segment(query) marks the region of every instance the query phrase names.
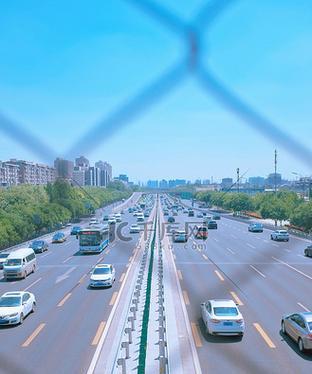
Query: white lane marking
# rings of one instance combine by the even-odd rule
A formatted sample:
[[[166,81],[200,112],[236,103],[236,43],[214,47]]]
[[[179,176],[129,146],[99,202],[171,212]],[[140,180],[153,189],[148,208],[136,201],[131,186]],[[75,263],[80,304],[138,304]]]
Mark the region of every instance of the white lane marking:
[[[273,259],[282,264],[290,268],[298,273],[311,280],[312,280],[312,277],[306,274],[298,269],[283,261],[274,257],[273,255],[272,257]]]
[[[299,257],[305,258],[305,256],[301,254],[297,254],[298,258]]]
[[[256,249],[256,247],[249,243],[247,243],[247,247],[248,246],[253,249]]]
[[[38,278],[37,280],[32,283],[23,290],[24,292],[28,290],[33,286],[39,282],[42,278]]]
[[[265,239],[263,239],[263,242],[268,243],[269,243],[269,241]]]
[[[230,253],[235,254],[235,252],[230,248],[226,248]]]
[[[236,239],[238,238],[234,235],[231,235],[232,238]]]
[[[249,266],[260,275],[264,278],[266,278],[266,276],[260,271],[255,267],[254,266],[250,264]]]
[[[283,250],[289,253],[292,252],[288,249],[285,249]]]
[[[273,246],[278,247],[280,246],[274,243],[272,243]]]
[[[73,256],[69,256],[68,258],[63,261],[63,263],[65,263],[71,259],[73,258]]]
[[[40,257],[40,258],[44,258],[52,254],[53,253],[49,252],[45,254]]]
[[[75,266],[76,267],[72,267],[63,274],[57,277],[55,283],[56,284],[57,284],[62,281],[67,279],[68,277],[69,279],[69,274],[74,271],[77,267]]]
[[[310,310],[301,303],[299,302],[296,303],[307,312],[310,312]]]

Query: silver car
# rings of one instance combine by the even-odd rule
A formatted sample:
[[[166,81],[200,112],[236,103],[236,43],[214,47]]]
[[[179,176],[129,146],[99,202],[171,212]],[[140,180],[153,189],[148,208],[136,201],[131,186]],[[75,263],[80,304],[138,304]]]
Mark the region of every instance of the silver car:
[[[284,316],[281,322],[281,328],[283,333],[289,335],[298,345],[300,352],[304,352],[306,350],[312,349],[312,312],[303,312],[301,313],[296,313]]]
[[[271,240],[280,241],[289,241],[289,233],[285,230],[276,230],[271,233]]]

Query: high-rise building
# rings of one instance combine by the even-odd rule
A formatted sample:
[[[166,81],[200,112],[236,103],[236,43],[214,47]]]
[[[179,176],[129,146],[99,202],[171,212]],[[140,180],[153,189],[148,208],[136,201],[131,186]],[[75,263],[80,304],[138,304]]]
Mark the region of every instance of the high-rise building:
[[[19,167],[17,164],[8,162],[1,162],[0,160],[0,186],[13,186],[19,184]]]
[[[74,186],[75,184],[80,186],[84,186],[86,183],[85,179],[86,171],[87,170],[82,169],[79,167],[75,167],[73,171],[73,176],[72,178]]]
[[[100,181],[101,183],[101,170],[98,168],[94,166],[90,166],[88,170],[85,171],[85,184],[91,186],[101,186]]]
[[[12,165],[16,165],[18,168],[18,183],[21,184],[44,185],[50,182],[54,182],[55,178],[55,169],[52,167],[44,164],[40,164],[23,160],[11,159],[8,163]]]
[[[79,170],[84,169],[88,169],[90,165],[89,161],[86,157],[82,156],[81,156],[75,159],[75,167],[79,168]]]
[[[158,187],[158,180],[148,180],[147,182],[147,186],[148,188],[157,189]]]
[[[163,181],[162,179],[159,183],[159,188],[163,189],[167,189],[168,187],[168,181],[163,179]]]
[[[224,189],[231,188],[233,184],[233,179],[231,178],[223,178],[221,182],[221,186],[223,190]]]
[[[253,186],[260,187],[264,186],[265,184],[265,178],[260,176],[255,176],[257,177],[249,177],[248,179],[248,183]]]
[[[112,178],[112,166],[107,162],[101,161],[101,160],[95,163],[95,167],[99,168],[100,170],[100,185],[105,187],[111,182]]]
[[[58,178],[62,178],[66,179],[71,180],[73,176],[74,163],[72,161],[63,159],[62,158],[58,158],[54,161],[54,165],[56,172],[56,177]]]
[[[266,179],[266,184],[271,187],[274,187],[275,185],[280,186],[282,183],[282,178],[281,174],[277,173],[271,173],[270,175],[269,173],[267,180]]]

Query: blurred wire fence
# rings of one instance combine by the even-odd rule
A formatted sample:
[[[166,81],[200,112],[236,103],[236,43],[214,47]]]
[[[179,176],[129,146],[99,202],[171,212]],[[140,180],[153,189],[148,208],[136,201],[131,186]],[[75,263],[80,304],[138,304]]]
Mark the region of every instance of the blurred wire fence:
[[[201,39],[227,8],[238,2],[238,0],[211,0],[202,8],[190,23],[186,23],[176,15],[158,4],[148,0],[123,0],[137,8],[146,16],[157,20],[162,27],[166,27],[168,31],[185,41],[186,53],[181,58],[179,62],[157,77],[133,97],[122,103],[95,125],[90,125],[87,133],[70,147],[65,156],[71,159],[78,154],[86,154],[108,140],[112,135],[121,130],[134,120],[147,111],[157,102],[164,99],[190,75],[199,82],[199,87],[207,94],[215,98],[223,108],[244,121],[250,128],[266,137],[276,145],[282,147],[310,169],[312,168],[312,151],[284,131],[283,125],[279,126],[252,107],[231,90],[226,84],[216,77],[202,61]],[[56,150],[49,145],[44,144],[40,139],[26,131],[22,125],[0,113],[0,130],[9,137],[38,156],[43,160],[49,162],[58,155]],[[269,250],[255,255],[254,263],[263,262]],[[245,274],[240,284],[249,281],[251,276]],[[265,266],[271,266],[274,262],[270,263]],[[247,356],[241,360],[248,360]],[[256,366],[260,363],[252,363]]]
[[[198,82],[202,90],[220,102],[224,109],[232,113],[243,121],[251,128],[264,136],[290,153],[311,169],[312,163],[312,151],[288,134],[282,126],[278,126],[264,115],[258,112],[234,93],[205,66],[201,60],[202,52],[200,45],[200,41],[205,32],[211,27],[227,8],[239,0],[210,0],[198,13],[191,22],[187,23],[174,14],[158,4],[148,0],[123,0],[144,12],[144,16],[153,18],[177,36],[185,41],[186,53],[181,59],[179,63],[171,67],[160,76],[156,78],[133,97],[124,102],[95,125],[89,127],[88,131],[82,138],[77,140],[66,153],[66,157],[71,158],[78,154],[86,154],[108,140],[115,133],[120,131],[132,121],[136,119],[143,113],[147,111],[157,102],[165,98],[191,74]],[[2,132],[31,151],[45,161],[49,161],[57,156],[57,152],[24,129],[22,125],[0,114],[0,128]]]

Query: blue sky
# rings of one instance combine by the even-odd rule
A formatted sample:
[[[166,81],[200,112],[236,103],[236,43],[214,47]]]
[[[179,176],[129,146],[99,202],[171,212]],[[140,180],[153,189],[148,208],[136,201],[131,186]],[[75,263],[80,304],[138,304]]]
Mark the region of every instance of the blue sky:
[[[182,41],[156,21],[140,11],[127,0],[59,1],[18,0],[0,3],[0,111],[21,124],[29,131],[53,147],[60,156],[65,155],[70,146],[93,126],[179,61],[186,49]],[[234,176],[237,166],[243,171],[248,170],[247,176],[265,175],[272,171],[274,148],[279,152],[279,170],[285,177],[294,178],[293,171],[308,176],[312,171],[292,154],[253,130],[230,113],[210,95],[202,91],[197,81],[190,75],[175,90],[111,137],[105,139],[87,155],[92,162],[102,158],[112,163],[115,174],[126,172],[134,180],[141,180],[179,177],[189,179]],[[292,136],[311,149],[312,129],[311,123],[312,111],[312,9],[310,0],[293,1],[289,0],[240,0],[227,9],[203,38],[203,60],[205,65],[232,90]],[[191,21],[207,0],[159,0],[157,1],[186,22]],[[0,161],[13,157],[41,161],[29,148],[0,133]]]

